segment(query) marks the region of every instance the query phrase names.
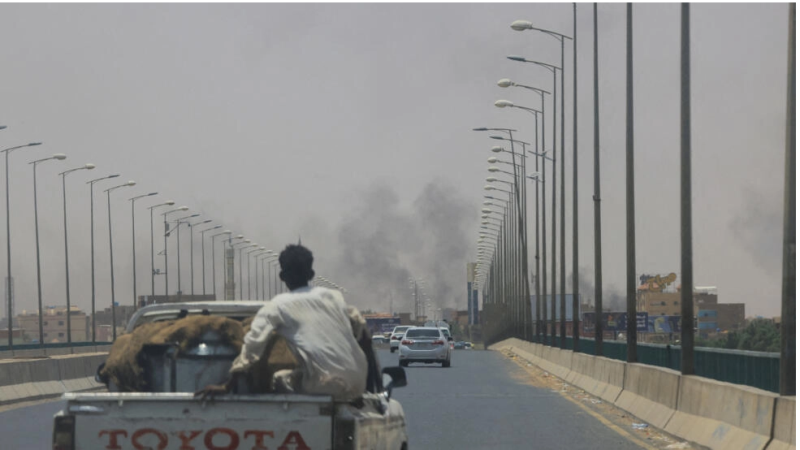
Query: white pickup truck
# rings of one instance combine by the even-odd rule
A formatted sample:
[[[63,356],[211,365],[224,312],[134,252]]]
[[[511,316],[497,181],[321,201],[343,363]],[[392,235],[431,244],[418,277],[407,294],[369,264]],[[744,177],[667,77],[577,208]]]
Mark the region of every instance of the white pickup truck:
[[[401,367],[385,367],[381,377],[368,383],[368,390],[359,401],[347,403],[337,402],[327,396],[287,394],[233,394],[217,396],[208,401],[194,397],[193,391],[209,384],[223,382],[219,379],[234,358],[215,351],[213,345],[200,344],[202,352],[192,352],[183,359],[164,359],[159,363],[167,367],[161,376],[156,378],[161,384],[160,392],[114,392],[114,384],[109,384],[109,393],[65,393],[66,407],[55,415],[53,437],[53,450],[128,449],[177,450],[203,449],[214,450],[265,450],[370,449],[403,450],[409,448],[404,413],[400,403],[391,398],[392,388],[406,385],[405,373]],[[153,305],[140,309],[131,319],[127,332],[144,323],[199,314],[220,315],[239,320],[254,315],[263,303],[247,301],[228,302],[193,302]],[[367,356],[372,373],[378,373],[377,362],[370,350]]]

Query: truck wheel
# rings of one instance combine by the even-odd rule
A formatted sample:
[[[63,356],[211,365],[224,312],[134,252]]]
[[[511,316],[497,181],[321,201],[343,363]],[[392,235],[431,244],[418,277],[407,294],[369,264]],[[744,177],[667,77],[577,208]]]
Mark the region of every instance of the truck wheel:
[[[450,360],[447,360],[443,362],[442,365],[443,368],[447,368],[451,366],[451,364]]]

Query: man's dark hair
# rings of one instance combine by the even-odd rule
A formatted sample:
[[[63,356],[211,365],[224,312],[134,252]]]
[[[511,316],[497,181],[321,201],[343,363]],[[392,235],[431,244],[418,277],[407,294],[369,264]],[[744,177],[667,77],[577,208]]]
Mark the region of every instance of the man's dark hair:
[[[293,287],[305,286],[310,280],[314,278],[315,274],[312,268],[313,262],[313,256],[312,252],[302,245],[289,244],[279,255],[279,263],[281,267],[281,278],[290,288]]]

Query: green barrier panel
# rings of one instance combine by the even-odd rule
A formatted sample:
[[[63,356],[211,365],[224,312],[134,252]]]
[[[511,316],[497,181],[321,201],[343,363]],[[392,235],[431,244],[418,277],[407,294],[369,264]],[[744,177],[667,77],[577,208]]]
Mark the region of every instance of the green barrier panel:
[[[779,375],[780,357],[779,353],[758,352],[697,347],[695,351],[695,369],[696,375],[721,381],[745,385],[773,392],[779,392]],[[681,350],[679,346],[639,343],[637,347],[638,362],[680,371]],[[603,357],[623,361],[627,361],[627,345],[626,341],[603,340]],[[595,356],[595,340],[581,337],[578,341],[579,352]],[[572,349],[574,344],[573,338],[568,337],[566,343],[568,349]],[[555,346],[561,346],[558,337],[555,342]],[[549,336],[544,344],[550,343]]]

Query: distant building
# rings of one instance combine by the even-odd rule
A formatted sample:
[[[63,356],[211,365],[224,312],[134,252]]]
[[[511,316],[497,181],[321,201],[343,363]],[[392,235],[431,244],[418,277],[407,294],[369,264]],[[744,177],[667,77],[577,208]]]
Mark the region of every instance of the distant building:
[[[640,289],[637,298],[637,311],[646,312],[651,316],[659,316],[663,315],[668,316],[680,315],[681,307],[680,293],[670,292],[659,292]]]
[[[43,339],[45,343],[56,343],[67,342],[67,311],[66,306],[55,306],[53,307],[46,307],[43,313],[42,327],[43,331]],[[71,328],[70,332],[72,342],[84,342],[91,339],[90,328],[88,325],[88,317],[83,311],[76,307],[72,306],[69,316]],[[24,312],[16,317],[20,329],[32,340],[38,341],[39,337],[39,316],[38,311],[31,313]]]
[[[17,328],[12,329],[13,342],[16,344],[23,344],[30,343],[30,339],[25,336],[22,329]],[[8,336],[9,334],[7,328],[0,328],[0,345],[7,346],[9,342]]]
[[[466,310],[459,310],[461,311],[457,311],[456,323],[462,328],[467,326],[470,325],[470,311]]]
[[[403,325],[412,325],[411,313],[399,313],[397,314],[400,319],[400,324]]]

